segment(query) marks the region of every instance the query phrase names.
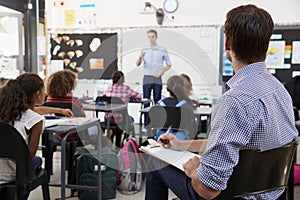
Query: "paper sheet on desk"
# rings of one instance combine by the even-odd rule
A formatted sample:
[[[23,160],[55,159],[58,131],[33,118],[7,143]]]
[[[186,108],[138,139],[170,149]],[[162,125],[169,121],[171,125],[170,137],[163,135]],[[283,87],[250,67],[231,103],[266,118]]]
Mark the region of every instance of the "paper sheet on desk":
[[[196,156],[200,158],[200,155],[187,151],[180,151],[169,149],[162,147],[158,147],[152,148],[149,146],[142,146],[141,145],[140,150],[150,155],[159,159],[172,165],[183,171],[184,171],[183,167],[182,165],[190,159]]]
[[[71,126],[72,125],[77,126],[75,125],[80,125],[87,122],[87,121],[91,120],[91,118],[79,117],[75,117],[73,118],[67,118],[53,119],[45,120],[45,126],[46,128],[49,127],[56,125],[64,125],[68,126],[67,125]]]

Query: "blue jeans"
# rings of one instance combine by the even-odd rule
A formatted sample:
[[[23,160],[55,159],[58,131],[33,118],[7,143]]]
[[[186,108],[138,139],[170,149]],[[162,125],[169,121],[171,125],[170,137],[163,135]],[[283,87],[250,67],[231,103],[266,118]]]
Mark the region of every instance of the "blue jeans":
[[[152,90],[153,92],[153,98],[155,105],[161,98],[162,86],[162,82],[161,78],[156,78],[152,76],[144,76],[143,81],[143,97],[146,98],[150,98]],[[149,107],[150,104],[145,104],[144,107]]]
[[[145,200],[168,200],[168,189],[171,189],[175,195],[179,198],[183,200],[187,199],[190,200],[205,200],[199,196],[195,191],[192,186],[191,179],[185,175],[186,174],[182,171],[157,159],[148,156],[148,171],[146,174],[146,189]]]

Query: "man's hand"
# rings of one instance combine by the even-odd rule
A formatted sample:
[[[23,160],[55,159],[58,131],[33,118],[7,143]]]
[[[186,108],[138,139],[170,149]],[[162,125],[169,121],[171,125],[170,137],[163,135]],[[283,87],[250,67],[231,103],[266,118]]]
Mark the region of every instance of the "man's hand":
[[[145,53],[146,52],[141,52],[140,56],[138,57],[141,59],[144,57]]]
[[[61,114],[67,117],[73,117],[73,112],[69,109],[62,109],[62,113]]]
[[[181,145],[181,141],[174,135],[170,133],[164,133],[166,134],[162,134],[158,139],[158,142],[163,144],[162,145],[163,147],[172,149],[177,150],[182,150]]]
[[[163,70],[159,70],[158,72],[154,73],[153,77],[154,76],[156,78],[160,78],[162,76],[163,72]]]
[[[199,166],[200,165],[200,161],[199,157],[195,156],[194,157],[190,159],[185,163],[183,165],[184,171],[185,169],[185,174],[190,178],[192,178],[196,172],[196,170]]]

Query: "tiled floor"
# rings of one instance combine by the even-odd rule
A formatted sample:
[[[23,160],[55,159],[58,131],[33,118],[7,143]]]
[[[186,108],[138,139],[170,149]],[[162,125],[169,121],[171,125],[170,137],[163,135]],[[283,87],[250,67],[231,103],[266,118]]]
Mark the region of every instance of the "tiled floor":
[[[60,179],[59,174],[60,176],[60,154],[55,152],[53,161],[54,165],[54,174],[51,178],[50,182],[53,183],[58,183]],[[133,195],[124,195],[118,192],[117,191],[117,195],[116,200],[130,200],[134,199],[136,200],[140,200],[144,199],[145,191],[145,185],[143,182],[143,186],[141,191]],[[40,187],[30,193],[29,200],[41,200],[42,198],[41,188]],[[51,200],[54,199],[53,200],[60,197],[60,188],[56,187],[50,187],[50,190]],[[294,187],[294,194],[295,194],[294,198],[295,200],[299,200],[300,198],[300,185]],[[297,163],[300,163],[300,145],[298,145],[297,158]],[[170,191],[169,200],[170,200],[176,196]],[[72,197],[74,198],[68,198],[71,200],[75,200],[79,199],[76,197]],[[67,196],[70,195],[70,190],[67,189]]]

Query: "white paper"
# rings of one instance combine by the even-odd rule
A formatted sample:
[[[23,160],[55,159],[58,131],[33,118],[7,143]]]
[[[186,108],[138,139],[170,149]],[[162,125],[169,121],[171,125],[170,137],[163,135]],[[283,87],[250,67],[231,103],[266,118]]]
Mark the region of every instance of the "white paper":
[[[141,146],[140,149],[146,153],[155,157],[161,160],[174,166],[183,171],[184,171],[183,167],[182,165],[190,159],[196,156],[200,158],[200,155],[187,151],[180,151],[169,149],[163,147],[159,147],[151,148],[148,146]]]
[[[300,64],[300,41],[293,41],[292,46],[292,64]]]
[[[284,65],[284,59],[285,45],[285,41],[270,41],[269,46],[267,53],[266,59],[265,63],[266,61],[267,68],[274,68],[276,69],[285,68]]]

